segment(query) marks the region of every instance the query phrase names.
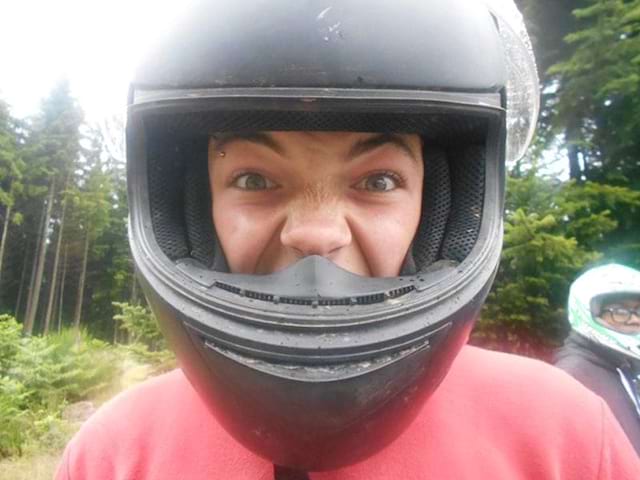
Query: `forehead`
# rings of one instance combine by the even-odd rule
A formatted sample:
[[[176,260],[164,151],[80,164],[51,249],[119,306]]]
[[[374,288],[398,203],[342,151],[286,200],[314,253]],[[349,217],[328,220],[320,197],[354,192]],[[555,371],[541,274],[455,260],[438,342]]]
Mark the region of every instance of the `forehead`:
[[[216,150],[221,150],[230,145],[239,142],[263,146],[284,155],[293,150],[311,148],[338,152],[348,156],[356,156],[387,144],[395,147],[412,158],[419,156],[422,144],[421,136],[414,134],[405,134],[378,132],[330,132],[308,131],[261,131],[257,132],[230,132],[211,135],[212,145]]]

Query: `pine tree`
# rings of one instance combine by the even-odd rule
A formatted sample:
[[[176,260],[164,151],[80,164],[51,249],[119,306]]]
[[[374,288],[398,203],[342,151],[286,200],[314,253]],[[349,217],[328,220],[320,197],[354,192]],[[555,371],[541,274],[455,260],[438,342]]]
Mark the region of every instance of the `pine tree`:
[[[640,212],[640,193],[624,187],[617,187],[589,182],[579,183],[575,181],[563,182],[547,177],[533,169],[521,176],[508,178],[504,244],[500,268],[483,313],[482,320],[474,333],[474,341],[486,346],[542,357],[564,337],[567,328],[565,308],[569,286],[580,270],[602,259],[608,262],[612,258],[603,256],[608,236],[620,227],[610,208],[626,208]]]
[[[2,231],[0,242],[0,286],[2,280],[3,266],[9,230],[12,224],[19,225],[22,220],[22,215],[14,209],[17,197],[22,194],[24,188],[22,181],[25,165],[20,155],[19,148],[20,135],[17,122],[10,114],[8,105],[0,99],[0,206],[4,208],[2,222]]]
[[[26,159],[32,172],[32,183],[42,188],[46,186],[48,192],[45,207],[47,212],[34,259],[34,269],[24,323],[25,333],[30,334],[33,330],[40,303],[40,295],[44,280],[47,249],[56,226],[60,227],[60,218],[62,210],[61,194],[66,190],[67,180],[75,169],[80,155],[80,127],[83,121],[82,112],[71,95],[68,81],[61,81],[43,102],[41,113],[34,121],[26,146]],[[55,253],[59,256],[59,248]]]
[[[78,329],[81,322],[87,272],[90,256],[100,255],[100,252],[90,248],[110,224],[113,198],[113,188],[111,175],[106,167],[102,157],[104,153],[102,139],[99,132],[92,132],[90,138],[91,144],[84,153],[83,171],[75,186],[70,190],[69,195],[74,207],[73,214],[81,233],[82,243],[81,263],[76,300],[73,317],[74,328]]]
[[[581,28],[566,36],[566,42],[575,49],[571,57],[553,66],[550,71],[562,84],[562,88],[558,93],[556,123],[567,131],[567,140],[574,155],[571,171],[572,178],[579,180],[590,180],[624,185],[640,190],[640,61],[640,0],[589,0],[585,8],[575,9],[574,14]]]

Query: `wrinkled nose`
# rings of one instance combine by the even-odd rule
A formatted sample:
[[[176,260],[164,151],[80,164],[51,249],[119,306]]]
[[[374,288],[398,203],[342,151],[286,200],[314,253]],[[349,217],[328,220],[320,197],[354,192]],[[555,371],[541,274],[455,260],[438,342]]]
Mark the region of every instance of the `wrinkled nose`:
[[[285,246],[295,251],[297,255],[302,256],[318,255],[328,257],[336,253],[342,248],[350,244],[352,240],[352,234],[348,223],[343,213],[337,208],[317,204],[308,205],[304,208],[297,208],[289,213],[280,235],[281,243]]]

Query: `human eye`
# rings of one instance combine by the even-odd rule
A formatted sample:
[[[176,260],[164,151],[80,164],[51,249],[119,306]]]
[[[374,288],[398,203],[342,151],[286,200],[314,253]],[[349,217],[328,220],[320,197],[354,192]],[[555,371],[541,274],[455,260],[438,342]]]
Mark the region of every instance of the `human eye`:
[[[259,173],[251,172],[244,173],[237,176],[233,179],[232,186],[233,186],[242,190],[253,191],[259,191],[272,189],[277,186],[275,183]]]
[[[400,176],[392,172],[377,172],[367,176],[358,182],[355,187],[360,190],[364,190],[377,193],[393,191],[402,185],[402,180]]]

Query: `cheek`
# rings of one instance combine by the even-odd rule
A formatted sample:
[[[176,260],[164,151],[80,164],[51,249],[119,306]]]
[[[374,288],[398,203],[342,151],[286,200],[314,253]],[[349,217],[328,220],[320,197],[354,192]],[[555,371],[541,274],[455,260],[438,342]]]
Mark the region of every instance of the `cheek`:
[[[223,196],[214,196],[213,203],[213,218],[217,234],[230,269],[234,273],[253,273],[259,258],[268,246],[270,241],[277,231],[279,223],[276,215],[272,209],[266,209],[256,205],[249,206],[245,205],[238,205]]]
[[[417,230],[420,217],[420,208],[407,208],[408,203],[403,202],[394,204],[354,210],[353,219],[353,226],[354,236],[371,270],[372,275],[378,277],[398,276]]]
[[[636,326],[628,325],[630,326],[612,325],[610,327],[611,329],[623,334],[628,335],[634,335],[640,333],[640,328]]]

